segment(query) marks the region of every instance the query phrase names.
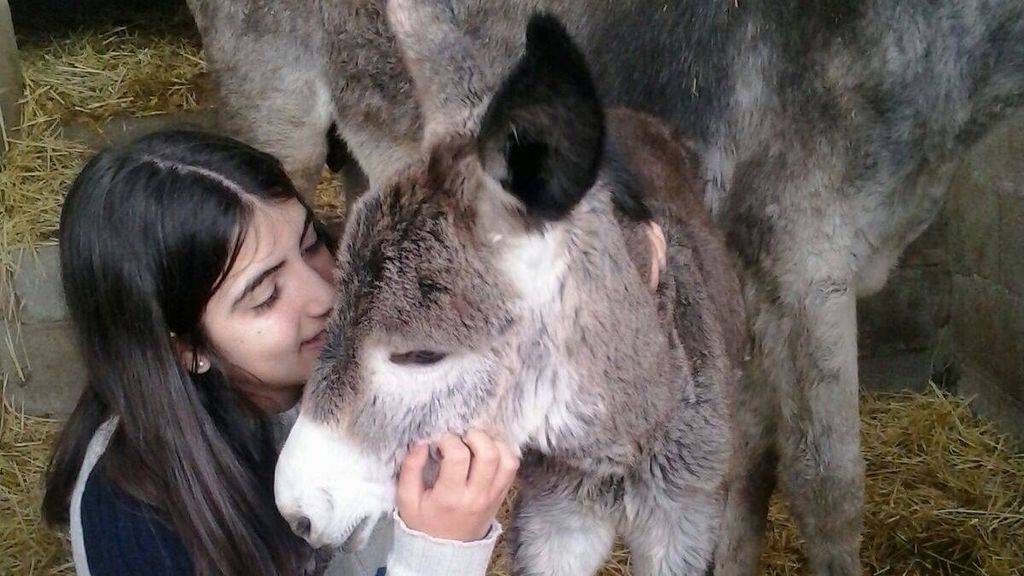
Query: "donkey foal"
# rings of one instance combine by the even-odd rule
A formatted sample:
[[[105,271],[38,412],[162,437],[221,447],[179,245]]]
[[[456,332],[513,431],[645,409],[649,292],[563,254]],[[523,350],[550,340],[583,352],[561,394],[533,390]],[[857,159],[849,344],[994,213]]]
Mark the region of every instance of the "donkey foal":
[[[535,16],[528,25],[526,51],[488,103],[473,86],[474,52],[439,18],[435,26],[405,25],[431,18],[430,5],[392,1],[388,10],[426,118],[423,156],[389,184],[371,192],[355,203],[338,255],[340,292],[320,366],[306,388],[301,415],[279,458],[276,487],[279,508],[313,544],[364,544],[378,517],[393,510],[394,475],[409,443],[479,426],[506,440],[524,454],[519,494],[510,532],[513,574],[587,575],[598,571],[618,532],[632,550],[636,575],[705,574],[712,565],[724,506],[726,468],[732,453],[730,412],[744,340],[743,303],[734,267],[701,202],[696,156],[651,117],[617,109],[605,115],[583,58],[559,23],[547,16]]]

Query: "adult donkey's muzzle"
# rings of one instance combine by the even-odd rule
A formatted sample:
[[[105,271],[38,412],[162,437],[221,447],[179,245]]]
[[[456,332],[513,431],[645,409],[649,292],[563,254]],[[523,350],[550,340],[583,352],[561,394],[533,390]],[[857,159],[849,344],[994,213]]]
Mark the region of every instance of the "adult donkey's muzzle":
[[[275,496],[278,508],[295,532],[315,547],[343,545],[346,550],[358,550],[365,545],[379,519],[394,510],[394,488],[393,468],[367,454],[326,427],[300,415],[289,436],[279,457],[275,474]]]

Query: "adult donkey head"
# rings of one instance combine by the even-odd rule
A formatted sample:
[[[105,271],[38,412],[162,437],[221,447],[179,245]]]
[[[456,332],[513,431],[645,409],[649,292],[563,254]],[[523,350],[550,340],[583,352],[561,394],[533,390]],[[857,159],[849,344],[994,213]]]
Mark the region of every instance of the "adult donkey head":
[[[612,406],[600,382],[643,380],[641,366],[653,366],[669,347],[657,326],[657,310],[644,271],[634,265],[615,211],[625,203],[599,176],[605,142],[604,114],[584,60],[560,24],[548,16],[535,16],[528,25],[526,51],[489,102],[474,84],[473,52],[433,2],[391,1],[388,14],[415,82],[425,125],[423,156],[392,182],[356,202],[338,252],[339,295],[320,364],[305,389],[301,414],[279,458],[275,488],[279,509],[310,543],[364,545],[377,518],[393,509],[395,475],[410,443],[479,426],[518,448],[530,447],[546,453],[571,450],[601,434],[592,425],[614,411],[629,411],[629,406]]]

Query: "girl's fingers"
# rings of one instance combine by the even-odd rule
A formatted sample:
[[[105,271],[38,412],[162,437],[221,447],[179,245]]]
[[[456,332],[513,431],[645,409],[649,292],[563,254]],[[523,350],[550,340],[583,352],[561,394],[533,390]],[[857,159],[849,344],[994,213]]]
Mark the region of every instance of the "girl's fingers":
[[[494,494],[497,499],[504,499],[505,495],[517,476],[520,461],[511,448],[507,446],[504,442],[499,441],[495,443],[499,457],[496,475],[493,485]]]
[[[399,474],[396,499],[400,509],[416,508],[422,495],[426,488],[423,478],[423,472],[428,460],[428,447],[426,443],[417,443],[409,451],[402,464]]]
[[[459,438],[447,432],[436,444],[441,456],[440,469],[433,491],[443,491],[452,494],[457,494],[465,491],[471,460],[471,453],[469,447]]]
[[[493,493],[492,485],[498,472],[498,466],[500,455],[496,442],[488,435],[478,430],[471,430],[463,437],[463,441],[471,451],[471,461],[467,483],[468,489],[475,495],[481,495],[486,498]]]

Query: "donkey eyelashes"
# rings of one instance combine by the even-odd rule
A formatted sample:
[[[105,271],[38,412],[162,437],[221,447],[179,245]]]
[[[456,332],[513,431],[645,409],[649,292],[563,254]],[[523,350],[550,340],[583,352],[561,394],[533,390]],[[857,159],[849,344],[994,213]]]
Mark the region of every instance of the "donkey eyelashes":
[[[417,350],[403,353],[394,353],[389,356],[389,361],[394,364],[408,366],[428,366],[438,363],[446,357],[446,353],[426,350]]]

